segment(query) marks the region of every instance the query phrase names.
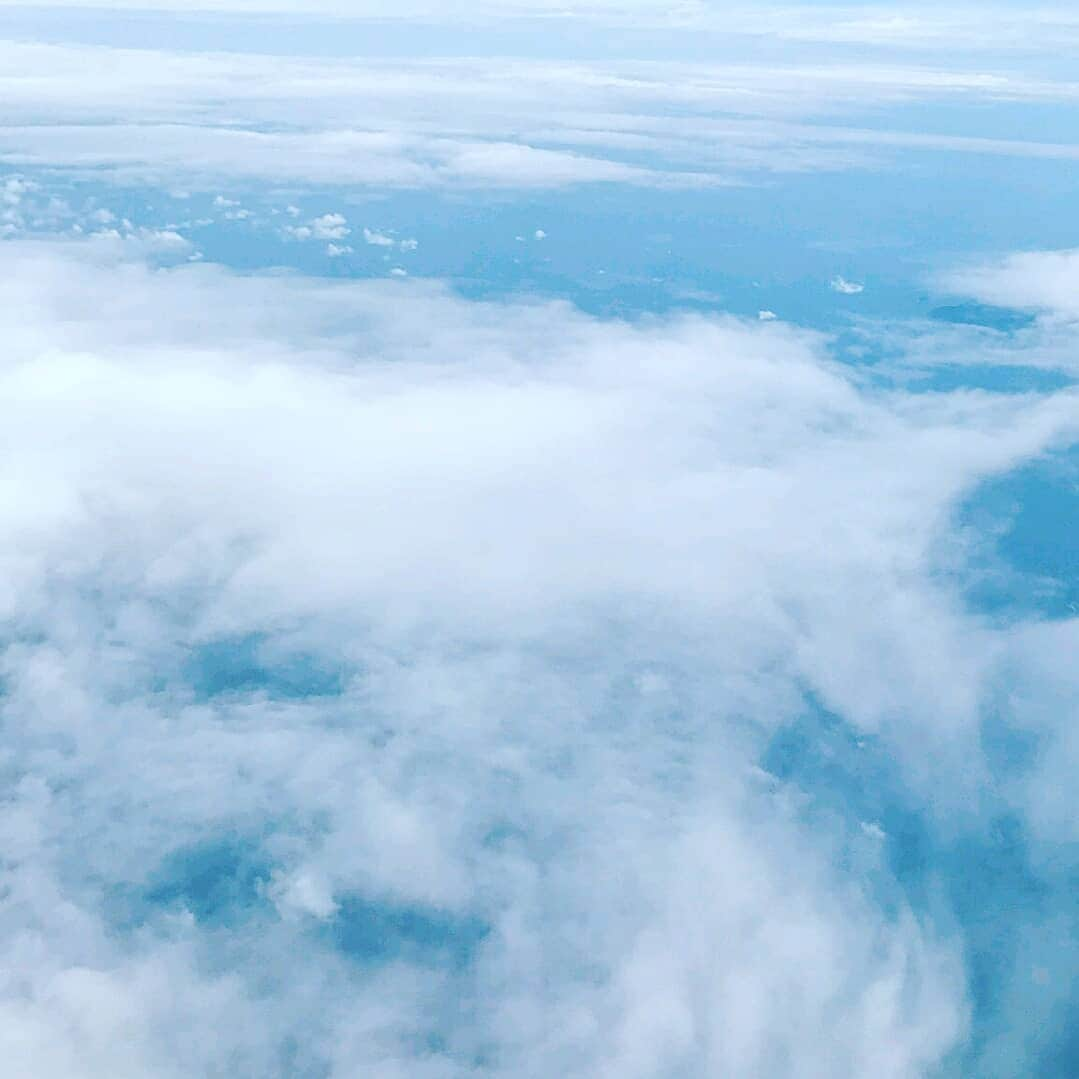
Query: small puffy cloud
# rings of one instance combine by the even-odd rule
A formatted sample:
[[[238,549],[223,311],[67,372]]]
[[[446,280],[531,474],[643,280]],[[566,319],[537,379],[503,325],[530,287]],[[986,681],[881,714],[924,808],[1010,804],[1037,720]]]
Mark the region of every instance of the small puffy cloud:
[[[22,232],[26,225],[24,214],[29,209],[25,206],[26,196],[40,190],[39,185],[18,175],[5,177],[0,184],[0,237],[12,237]]]
[[[337,213],[328,213],[313,219],[304,225],[285,225],[282,230],[283,235],[302,242],[311,239],[334,241],[342,241],[350,235],[351,231],[344,215]]]
[[[319,239],[338,240],[346,238],[351,232],[346,219],[341,213],[327,213],[311,221],[312,234]]]
[[[125,220],[121,228],[105,228],[92,233],[89,238],[91,242],[100,247],[111,248],[126,258],[153,257],[166,259],[178,256],[190,257],[194,251],[192,243],[175,230],[135,227]]]
[[[221,211],[224,219],[230,221],[242,221],[252,219],[254,215],[253,211],[242,207],[240,201],[217,195],[213,201],[214,208]]]
[[[0,186],[0,204],[10,207],[18,206],[26,194],[39,190],[39,185],[20,176],[10,176],[5,178]]]
[[[310,870],[301,870],[288,878],[274,880],[270,893],[278,909],[285,918],[300,913],[325,921],[330,918],[338,911],[339,907],[333,896],[331,883],[323,876]]]
[[[190,249],[191,245],[187,239],[174,230],[168,229],[152,229],[140,228],[136,233],[142,240],[153,245],[157,250],[186,251]]]
[[[534,238],[537,240],[542,240],[546,239],[547,235],[546,231],[542,229],[537,229],[534,233]]]
[[[365,243],[372,246],[392,248],[397,245],[395,239],[386,233],[364,227],[363,232]]]
[[[326,250],[327,255],[332,258],[337,258],[345,256],[353,252],[353,248],[348,245],[339,245],[331,242],[327,245]]]
[[[365,227],[363,233],[365,241],[368,245],[390,249],[396,249],[402,252],[413,252],[419,247],[418,240],[412,239],[398,240],[392,233],[383,231],[369,229]]]
[[[836,292],[845,295],[857,295],[864,291],[864,284],[849,281],[841,276],[836,276],[831,280],[830,285],[831,289]]]
[[[758,319],[761,321],[774,321],[777,317],[776,313],[770,310],[765,309],[758,312]]]

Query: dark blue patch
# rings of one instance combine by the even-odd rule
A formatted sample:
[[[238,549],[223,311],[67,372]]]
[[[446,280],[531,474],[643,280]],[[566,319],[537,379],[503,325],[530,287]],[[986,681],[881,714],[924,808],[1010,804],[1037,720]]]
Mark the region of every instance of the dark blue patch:
[[[489,925],[476,918],[459,916],[432,908],[410,906],[400,907],[374,902],[358,896],[351,896],[343,901],[329,928],[329,933],[336,948],[355,962],[373,964],[402,960],[425,965],[446,966],[458,969],[467,966],[489,932]]]
[[[341,671],[330,670],[309,655],[293,653],[274,655],[265,635],[253,634],[213,641],[193,649],[184,667],[184,677],[201,699],[222,695],[260,692],[275,698],[294,699],[339,694],[344,686]]]
[[[185,847],[168,854],[140,894],[145,907],[173,909],[181,907],[191,912],[200,923],[226,924],[264,903],[262,891],[270,876],[270,866],[257,846],[239,840],[225,839]]]
[[[1047,1046],[1040,1055],[1038,1063],[1032,1074],[1050,1079],[1075,1079],[1079,1074],[1079,988],[1073,991],[1073,997],[1068,1013],[1057,1027]]]
[[[940,867],[946,870],[949,898],[968,942],[972,994],[976,1008],[983,1013],[994,1013],[1000,1006],[1002,993],[1010,982],[1009,974],[1014,964],[1018,930],[1026,925],[1036,924],[1050,897],[1048,887],[1034,872],[1030,863],[1028,841],[1021,820],[1013,814],[1003,813],[986,825],[978,834],[965,836],[940,853]]]
[[[947,1074],[966,1077],[997,1075],[988,1055],[1000,1032],[1022,1026],[1021,1036],[1029,1051],[1022,1062],[1043,1059],[1047,1066],[1035,1073],[1048,1079],[1072,1079],[1077,1073],[1066,1070],[1075,1048],[1061,1033],[1066,1027],[1034,1014],[1015,1016],[1013,990],[1028,978],[1020,946],[1025,934],[1041,926],[1060,925],[1066,937],[1060,946],[1079,938],[1079,912],[1074,907],[1075,871],[1066,864],[1053,869],[1035,868],[1029,838],[1020,819],[1003,802],[987,809],[987,819],[956,836],[943,836],[925,809],[913,803],[887,750],[871,738],[859,738],[845,722],[809,696],[805,713],[774,737],[761,762],[768,771],[810,795],[810,813],[879,823],[884,831],[884,852],[890,879],[866,879],[879,893],[875,898],[888,910],[900,897],[918,913],[938,921],[946,910],[964,944],[973,1012],[972,1037],[951,1062]],[[1075,1019],[1079,1013],[1074,986],[1054,985],[1045,991],[1054,1013]],[[1032,747],[1017,743],[1021,758],[1008,764],[1018,768]],[[988,751],[998,727],[985,734]],[[988,763],[993,766],[994,752],[987,752]]]
[[[946,393],[961,390],[979,389],[995,393],[1052,393],[1071,386],[1074,380],[1064,372],[1019,365],[955,364],[935,367],[915,381],[902,383],[906,389],[916,392],[931,392]]]
[[[1011,333],[1032,325],[1035,320],[1033,315],[1019,310],[971,302],[938,307],[930,311],[930,317],[935,320],[952,324],[976,326],[990,329],[1005,333]]]
[[[894,762],[872,737],[859,735],[840,717],[826,709],[812,694],[806,694],[807,709],[797,720],[776,733],[762,759],[762,767],[780,779],[812,790],[818,805],[847,814],[856,813],[861,820],[882,822],[882,816],[896,812],[904,787]],[[898,823],[894,817],[887,822],[893,826]]]
[[[974,560],[966,586],[968,603],[983,612],[1026,615],[1034,612],[1050,618],[1073,617],[1079,610],[1079,452],[1073,449],[1067,453],[1049,456],[981,486],[962,506],[958,515],[959,525],[978,537],[995,536],[997,540]]]

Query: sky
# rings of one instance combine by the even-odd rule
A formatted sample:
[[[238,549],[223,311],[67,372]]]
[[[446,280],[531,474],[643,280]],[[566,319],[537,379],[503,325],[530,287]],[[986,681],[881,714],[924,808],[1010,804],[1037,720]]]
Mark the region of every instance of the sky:
[[[717,0],[313,0],[0,0],[0,998],[0,1059],[27,1079],[720,1079],[1072,1079],[1079,1074],[1079,446],[1079,15],[1069,6],[992,3],[722,3]]]

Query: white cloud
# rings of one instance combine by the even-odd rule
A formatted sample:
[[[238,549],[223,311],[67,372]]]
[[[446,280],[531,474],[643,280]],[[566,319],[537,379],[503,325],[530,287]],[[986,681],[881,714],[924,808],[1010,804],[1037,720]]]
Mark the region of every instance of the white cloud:
[[[841,276],[835,276],[830,283],[831,290],[844,295],[856,295],[864,292],[864,285],[860,283],[849,281]]]
[[[340,240],[346,238],[351,231],[344,216],[338,213],[327,213],[315,219],[311,223],[312,232],[317,238],[331,240]]]
[[[389,249],[394,249],[404,252],[412,252],[418,249],[419,245],[417,240],[413,239],[398,240],[395,236],[390,233],[371,229],[365,227],[363,231],[364,240],[369,245]]]
[[[755,320],[677,316],[622,324],[549,302],[471,303],[397,265],[418,241],[364,227],[386,276],[364,282],[231,273],[203,264],[179,225],[151,228],[68,207],[19,174],[0,179],[0,236],[47,228],[94,233],[77,242],[0,244],[6,298],[0,316],[0,721],[4,728],[0,851],[0,1054],[13,1072],[47,1079],[199,1075],[454,1076],[927,1076],[967,1035],[971,940],[956,939],[946,891],[926,874],[927,904],[892,875],[897,841],[884,804],[847,804],[827,736],[828,796],[769,756],[817,708],[865,755],[857,782],[885,783],[941,850],[979,844],[1003,820],[1020,822],[1023,870],[1045,884],[1046,942],[1011,933],[1014,964],[993,981],[1010,1027],[985,1050],[986,1072],[1039,1071],[1029,1032],[1065,1000],[1075,957],[1065,916],[1052,939],[1063,840],[1074,834],[1076,620],[972,614],[960,583],[987,541],[958,511],[979,484],[1076,442],[1076,391],[911,393],[877,376],[940,363],[1019,363],[1077,370],[1078,254],[1025,253],[948,276],[962,296],[1037,312],[1033,326],[1008,335],[969,327],[859,325],[903,355],[868,374],[836,365],[825,341],[761,310]],[[371,0],[194,0],[186,28],[211,43],[247,24],[193,12],[322,14],[467,26],[470,46],[495,22],[526,17],[529,58],[303,58],[273,20],[259,20],[258,43],[286,55],[0,43],[0,164],[205,194],[270,189],[281,234],[343,258],[353,229],[339,212],[308,219],[311,185],[341,184],[352,215],[379,213],[376,189],[557,189],[584,183],[697,189],[777,171],[878,166],[913,150],[1073,160],[1077,144],[865,128],[860,114],[919,116],[926,104],[1073,107],[1079,94],[1059,51],[1079,41],[1079,20],[1068,12],[755,6],[608,0],[381,4]],[[988,714],[1003,714],[1037,750],[1003,769],[993,759]],[[585,63],[552,57],[579,33],[613,57]],[[644,28],[655,61],[617,59]],[[120,9],[179,10],[179,0],[118,0]],[[212,201],[226,221],[253,216],[223,193]]]
[[[1079,145],[854,127],[849,120],[864,104],[1008,99],[1015,102],[1070,103],[1079,98],[1079,84],[1047,79],[1041,69],[1000,74],[911,63],[852,64],[848,57],[817,64],[753,65],[734,55],[709,64],[612,61],[588,64],[525,58],[363,61],[213,52],[195,54],[0,42],[0,159],[13,167],[54,166],[189,189],[252,180],[302,184],[358,184],[398,188],[459,187],[553,188],[599,182],[688,189],[730,182],[762,172],[878,166],[911,149],[1072,159],[1079,156]]]
[[[124,220],[120,228],[110,228],[98,229],[90,234],[89,239],[100,256],[107,257],[106,253],[125,258],[165,258],[181,256],[186,258],[193,253],[193,245],[179,233],[169,229],[136,228]]]
[[[290,1037],[307,1071],[451,1074],[487,1046],[491,1074],[793,1074],[922,1076],[964,1035],[966,1007],[959,949],[901,905],[888,914],[862,880],[889,887],[886,866],[855,875],[844,852],[867,841],[861,818],[805,824],[796,787],[753,772],[772,733],[804,709],[804,691],[888,748],[913,792],[932,790],[936,812],[958,828],[981,779],[979,704],[1002,640],[961,606],[934,559],[955,503],[976,484],[1076,435],[1075,395],[910,394],[864,389],[828,360],[819,338],[784,325],[689,317],[633,325],[593,320],[560,303],[469,303],[430,283],[233,276],[212,265],[151,272],[118,246],[8,243],[0,251],[7,291],[0,363],[0,447],[11,466],[0,483],[0,617],[17,628],[0,655],[5,752],[19,783],[0,809],[8,882],[0,901],[4,966],[21,963],[21,992],[0,989],[0,1043],[31,1075],[272,1074]],[[186,886],[176,848],[216,839],[228,884],[211,893],[233,928],[223,937]],[[327,688],[298,696],[273,681],[290,671]],[[344,958],[338,944],[369,951],[362,963]]]
[[[958,953],[928,925],[883,913],[834,850],[865,838],[860,820],[809,829],[798,820],[796,791],[750,781],[760,748],[802,706],[803,689],[893,751],[913,789],[933,789],[940,813],[961,812],[979,775],[978,701],[1001,642],[960,606],[934,567],[934,552],[955,501],[979,481],[1076,434],[1074,396],[911,395],[861,390],[827,359],[817,338],[784,326],[691,318],[637,325],[594,321],[560,304],[488,305],[463,301],[430,284],[234,277],[210,265],[150,273],[119,247],[7,244],[0,252],[5,277],[0,442],[11,466],[0,486],[0,614],[19,630],[3,650],[5,750],[22,783],[0,809],[10,888],[0,900],[6,966],[19,940],[35,940],[26,993],[0,995],[0,1039],[31,1074],[207,1074],[216,1067],[267,1075],[285,1037],[340,1076],[412,1061],[410,1046],[436,1035],[435,1070],[495,1046],[495,1074],[790,1074],[791,1059],[807,1074],[923,1075],[963,1033],[965,1007]],[[243,897],[225,979],[203,961],[220,940],[194,910],[117,937],[110,904],[152,880],[174,847],[210,837],[249,837],[269,875]],[[338,926],[356,900],[455,925],[464,969],[409,953],[352,969],[307,922]],[[197,697],[198,649],[223,637],[262,634],[255,669],[287,669],[291,657],[340,674],[340,692],[294,700],[267,680]],[[468,944],[470,918],[489,927],[483,943]]]
[[[306,16],[359,21],[405,20],[453,26],[528,20],[534,33],[536,21],[594,30],[598,27],[717,35],[739,41],[767,38],[814,43],[899,48],[946,49],[954,53],[998,51],[1003,48],[1048,49],[1079,44],[1079,18],[1069,9],[1052,5],[1018,10],[1014,3],[996,2],[973,8],[968,4],[950,3],[932,6],[880,2],[855,6],[842,2],[823,4],[720,4],[706,0],[527,0],[469,0],[450,9],[434,0],[403,0],[390,6],[378,0],[114,0],[113,9],[128,11]],[[97,8],[101,0],[0,0],[0,8]]]
[[[3,184],[0,188],[0,203],[9,207],[17,207],[26,193],[38,190],[38,185],[19,176],[9,176],[4,178]]]
[[[274,894],[274,902],[282,916],[287,917],[295,913],[303,913],[322,920],[329,919],[340,910],[339,906],[333,897],[331,884],[327,879],[301,870],[290,879],[275,881]]]
[[[1002,311],[968,311],[973,324],[954,325],[934,319],[915,326],[899,324],[876,328],[873,332],[886,334],[890,344],[902,357],[896,368],[897,374],[912,373],[923,377],[926,369],[949,365],[975,365],[994,367],[1042,368],[1072,375],[1079,371],[1075,326],[1079,318],[1079,305],[1074,298],[1079,287],[1079,252],[1066,251],[1019,252],[1001,259],[974,263],[938,276],[931,282],[934,288],[964,301],[972,299]],[[1022,326],[1021,313],[1033,316],[1030,326]],[[1001,328],[1010,326],[1010,332],[1002,333]],[[944,308],[955,305],[943,301]]]
[[[352,249],[335,241],[344,241],[352,233],[344,215],[337,213],[327,213],[310,221],[304,225],[285,225],[281,230],[283,235],[301,242],[314,239],[332,241],[326,249],[335,248],[340,254]]]
[[[36,194],[39,190],[39,185],[18,175],[11,175],[3,178],[0,184],[0,238],[12,237],[22,233],[26,226],[24,212],[27,195]]]
[[[978,264],[944,276],[940,282],[946,288],[993,305],[1039,311],[1070,320],[1079,319],[1079,250],[1028,252],[1014,254],[999,262]]]
[[[369,229],[365,227],[363,231],[364,239],[368,245],[391,248],[396,246],[396,242],[393,237],[385,233]]]

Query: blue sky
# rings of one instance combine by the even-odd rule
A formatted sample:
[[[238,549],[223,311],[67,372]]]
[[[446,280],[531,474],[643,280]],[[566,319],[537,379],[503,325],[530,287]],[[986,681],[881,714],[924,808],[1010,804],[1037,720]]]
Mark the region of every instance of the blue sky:
[[[1079,16],[1064,6],[468,0],[449,13],[427,0],[126,0],[108,5],[0,1],[0,421],[0,719],[5,733],[0,770],[0,1054],[32,1077],[521,1077],[1060,1077],[1079,1073],[1076,802],[1079,618],[1079,214],[1077,210]]]

